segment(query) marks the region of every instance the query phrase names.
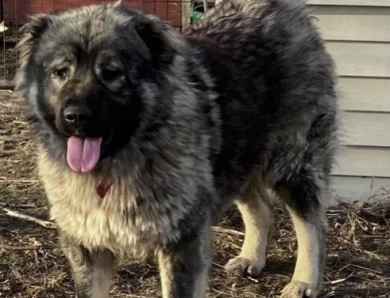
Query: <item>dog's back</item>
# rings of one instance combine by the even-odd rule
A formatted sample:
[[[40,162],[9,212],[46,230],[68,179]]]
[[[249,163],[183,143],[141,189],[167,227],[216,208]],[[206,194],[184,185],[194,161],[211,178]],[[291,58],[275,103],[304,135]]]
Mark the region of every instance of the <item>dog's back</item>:
[[[333,61],[324,49],[323,42],[306,11],[303,1],[232,1],[223,1],[215,10],[210,10],[199,23],[187,29],[186,34],[195,49],[195,54],[201,59],[207,70],[212,76],[219,96],[217,100],[221,112],[223,137],[223,144],[221,154],[216,162],[215,171],[220,190],[227,195],[242,189],[243,182],[256,171],[266,176],[267,183],[274,185],[301,171],[306,165],[323,168],[328,175],[333,162],[332,155],[337,145],[336,126],[337,101],[334,89],[335,79]]]

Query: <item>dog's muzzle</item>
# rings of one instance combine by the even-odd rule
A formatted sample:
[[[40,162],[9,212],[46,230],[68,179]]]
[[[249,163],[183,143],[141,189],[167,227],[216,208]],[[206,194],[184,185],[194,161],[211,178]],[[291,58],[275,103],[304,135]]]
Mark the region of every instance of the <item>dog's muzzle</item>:
[[[63,117],[64,123],[67,127],[69,131],[74,131],[83,130],[89,123],[92,119],[93,115],[91,110],[88,107],[84,106],[77,106],[73,105],[64,109],[63,113]]]

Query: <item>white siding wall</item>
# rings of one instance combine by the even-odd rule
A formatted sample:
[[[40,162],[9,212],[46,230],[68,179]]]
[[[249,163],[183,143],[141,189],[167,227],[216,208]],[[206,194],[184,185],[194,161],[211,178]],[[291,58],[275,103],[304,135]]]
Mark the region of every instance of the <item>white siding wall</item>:
[[[333,190],[336,197],[348,201],[365,200],[378,193],[383,193],[383,188],[390,188],[390,0],[308,0],[307,4],[311,10],[311,14],[318,19],[317,25],[326,41],[327,48],[335,60],[339,78],[340,106],[344,110],[342,147],[337,159],[338,163],[333,173]]]

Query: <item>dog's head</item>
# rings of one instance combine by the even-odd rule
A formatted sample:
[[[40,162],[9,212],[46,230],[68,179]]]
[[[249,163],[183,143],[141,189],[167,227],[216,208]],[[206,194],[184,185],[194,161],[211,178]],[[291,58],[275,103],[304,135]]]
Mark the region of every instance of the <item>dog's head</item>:
[[[34,16],[23,28],[23,37],[17,46],[20,62],[20,66],[16,79],[17,89],[27,101],[28,115],[41,142],[66,157],[68,165],[75,171],[87,172],[93,170],[99,161],[106,156],[113,155],[129,141],[144,119],[156,105],[160,96],[159,91],[164,88],[164,75],[185,45],[174,29],[156,17],[118,5],[101,5],[81,8],[59,14]]]

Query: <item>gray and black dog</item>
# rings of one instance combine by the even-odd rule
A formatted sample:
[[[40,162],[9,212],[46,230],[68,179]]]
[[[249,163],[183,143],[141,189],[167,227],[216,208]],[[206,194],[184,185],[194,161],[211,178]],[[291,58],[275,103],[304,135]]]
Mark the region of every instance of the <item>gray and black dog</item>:
[[[236,202],[245,223],[245,240],[240,255],[228,262],[226,269],[233,273],[259,275],[265,264],[268,237],[272,220],[272,201],[268,194],[270,189],[285,203],[292,218],[298,239],[298,257],[293,278],[281,293],[284,298],[316,297],[321,288],[325,254],[326,210],[329,199],[330,174],[337,145],[337,102],[333,61],[324,48],[323,41],[306,10],[304,1],[278,0],[226,0],[209,11],[200,22],[181,33],[155,16],[117,4],[95,5],[51,15],[35,15],[23,29],[23,38],[17,46],[21,63],[16,79],[18,93],[25,99],[26,113],[37,147],[38,168],[50,205],[51,215],[59,227],[62,246],[72,268],[78,298],[108,298],[111,276],[115,269],[115,258],[129,254],[142,258],[152,255],[158,256],[164,298],[205,298],[212,251],[211,227],[226,208]]]

